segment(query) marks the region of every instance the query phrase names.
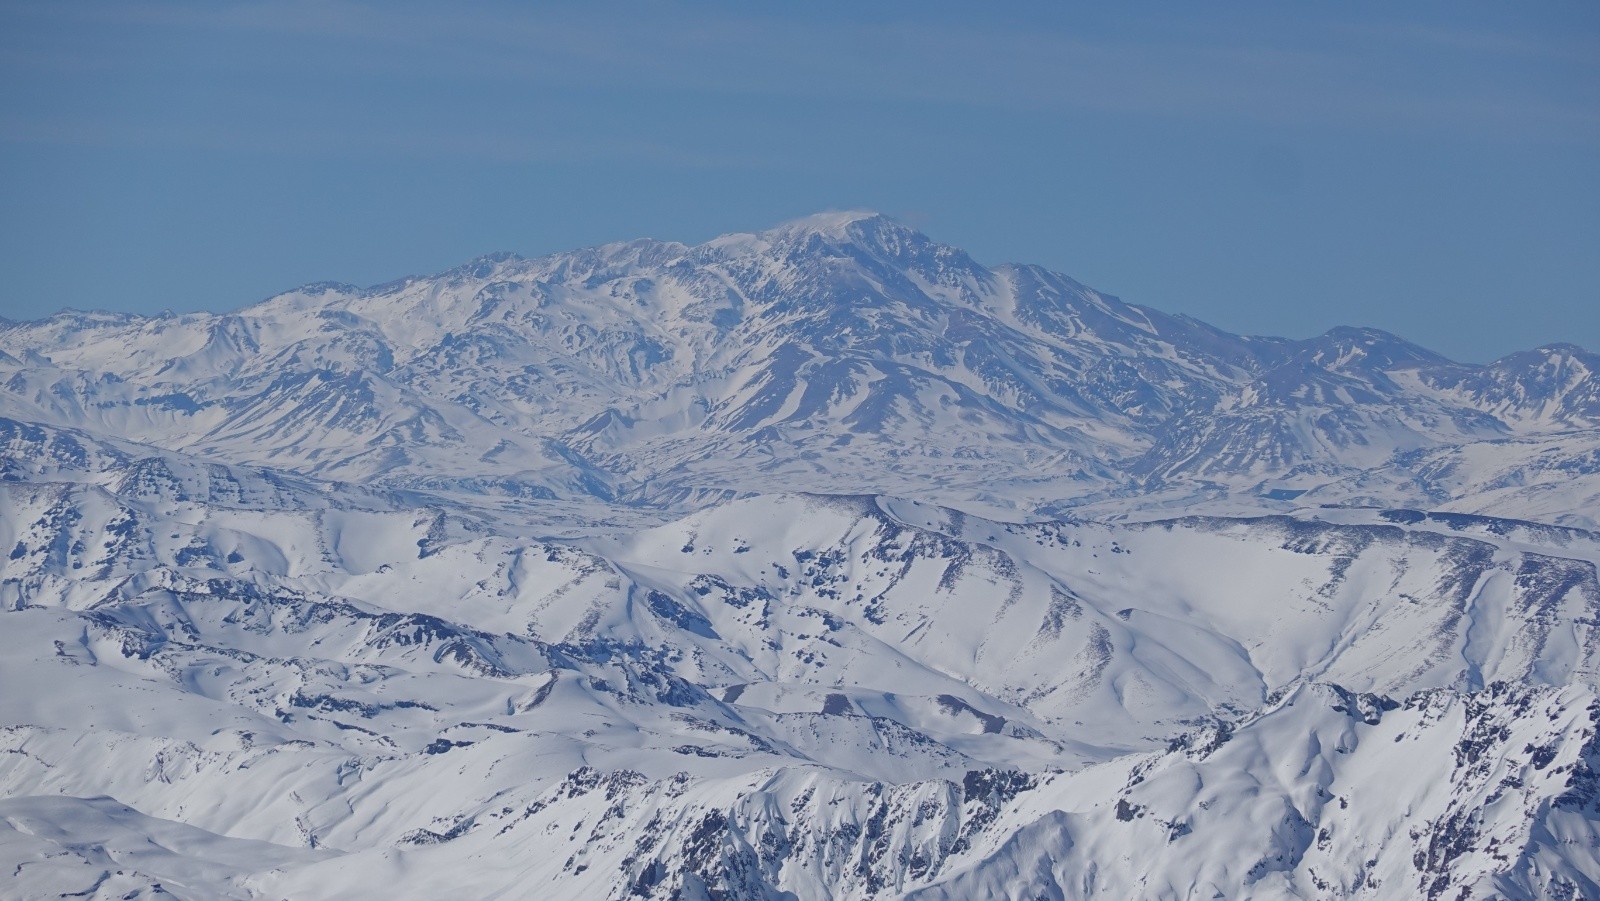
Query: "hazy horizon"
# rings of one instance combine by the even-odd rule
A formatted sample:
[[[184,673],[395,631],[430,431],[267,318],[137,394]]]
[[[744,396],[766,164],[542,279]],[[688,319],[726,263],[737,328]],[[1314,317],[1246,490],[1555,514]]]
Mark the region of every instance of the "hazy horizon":
[[[530,256],[645,236],[694,244],[722,233],[755,230],[822,209],[868,207],[897,217],[986,261],[1036,262],[1125,299],[1246,333],[1305,337],[1341,324],[1382,328],[1467,362],[1555,341],[1600,344],[1600,12],[1588,5],[1352,5],[1311,12],[1252,4],[1205,11],[1163,2],[1093,12],[1029,3],[980,10],[956,4],[826,4],[801,10],[753,10],[731,4],[440,8],[428,4],[270,1],[244,4],[4,4],[0,32],[0,316],[27,320],[68,307],[148,312],[235,308],[309,281],[373,284],[506,249]]]

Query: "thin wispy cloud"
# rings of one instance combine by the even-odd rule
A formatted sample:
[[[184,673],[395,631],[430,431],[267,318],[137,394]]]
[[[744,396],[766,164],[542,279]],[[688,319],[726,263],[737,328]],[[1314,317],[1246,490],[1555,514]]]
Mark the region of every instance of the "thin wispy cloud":
[[[360,103],[364,80],[389,79],[435,86],[416,106],[423,115],[435,115],[452,102],[449,94],[525,93],[537,104],[541,91],[628,91],[788,102],[804,100],[858,105],[920,103],[1042,114],[1092,113],[1189,120],[1224,118],[1288,127],[1366,128],[1394,131],[1451,130],[1490,136],[1515,133],[1518,140],[1600,141],[1599,66],[1589,63],[1590,85],[1571,79],[1564,95],[1542,89],[1537,72],[1527,75],[1530,49],[1516,37],[1405,26],[1335,29],[1315,46],[1266,47],[1202,22],[1187,32],[1171,25],[1141,39],[1009,27],[912,21],[846,23],[733,13],[688,15],[672,6],[636,5],[625,15],[598,10],[467,9],[289,0],[249,4],[25,7],[25,18],[159,31],[197,56],[184,60],[153,55],[133,41],[93,51],[67,44],[49,51],[8,47],[2,65],[17,74],[120,64],[153,71],[188,65],[235,76],[321,78],[347,86],[344,102]],[[405,132],[435,153],[453,146],[466,155],[505,156],[497,131],[466,125],[446,137],[415,129]],[[1486,55],[1471,72],[1419,77],[1408,52],[1418,44]],[[337,127],[355,144],[384,145],[388,139],[354,119]],[[215,49],[243,34],[268,37],[267,43],[236,54]],[[662,155],[662,161],[724,158],[685,150]],[[1553,54],[1552,68],[1583,67],[1563,51]],[[149,124],[169,123],[177,134],[190,133],[158,109]],[[1497,67],[1518,67],[1518,78],[1496,78]],[[232,129],[225,109],[215,116],[218,130]],[[63,110],[64,132],[78,127]],[[307,104],[340,104],[308,96]]]
[[[775,162],[771,157],[709,152],[701,148],[572,136],[482,131],[459,132],[413,128],[347,130],[219,127],[203,123],[173,123],[151,124],[0,117],[0,131],[8,142],[110,149],[121,147],[157,151],[201,150],[285,157],[343,157],[356,160],[380,153],[392,158],[415,160],[465,159],[496,163],[642,162],[686,169],[773,169]]]

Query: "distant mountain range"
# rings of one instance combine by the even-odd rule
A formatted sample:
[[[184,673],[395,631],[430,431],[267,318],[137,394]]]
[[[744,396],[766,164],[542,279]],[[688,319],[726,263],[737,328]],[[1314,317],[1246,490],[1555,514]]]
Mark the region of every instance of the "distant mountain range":
[[[891,219],[868,213],[830,213],[697,246],[644,240],[539,258],[491,255],[444,273],[371,287],[313,284],[229,314],[67,313],[0,325],[0,862],[21,897],[337,898],[538,897],[584,898],[1578,898],[1600,894],[1600,357],[1556,344],[1481,365],[1459,364],[1377,329],[1341,328],[1308,340],[1240,336],[1110,297],[1034,265],[986,266]]]
[[[314,284],[233,313],[152,316],[64,313],[41,321],[0,324],[1,414],[215,459],[364,484],[473,497],[545,499],[674,515],[731,497],[781,490],[887,492],[995,510],[1059,512],[1086,505],[1094,516],[1181,509],[1291,508],[1297,503],[1439,506],[1463,512],[1521,514],[1588,528],[1600,489],[1600,358],[1571,345],[1552,345],[1480,366],[1458,364],[1379,330],[1340,328],[1309,341],[1235,336],[1194,320],[1124,303],[1036,266],[983,267],[962,252],[879,215],[839,212],[696,246],[642,240],[531,260],[496,254],[436,275],[372,287]]]

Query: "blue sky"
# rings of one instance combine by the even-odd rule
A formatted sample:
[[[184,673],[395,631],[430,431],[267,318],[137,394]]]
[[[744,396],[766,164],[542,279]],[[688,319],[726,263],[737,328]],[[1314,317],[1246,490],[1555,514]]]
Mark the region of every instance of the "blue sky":
[[[1095,4],[1023,3],[357,3],[334,0],[181,3],[0,2],[0,316],[36,318],[65,306],[146,311],[233,308],[310,280],[368,283],[442,269],[494,249],[536,254],[643,235],[694,242],[830,208],[878,208],[989,261],[1041,262],[1133,302],[1197,316],[1234,331],[1304,337],[1341,323],[1384,327],[1462,360],[1480,360],[1554,340],[1600,348],[1600,3]]]

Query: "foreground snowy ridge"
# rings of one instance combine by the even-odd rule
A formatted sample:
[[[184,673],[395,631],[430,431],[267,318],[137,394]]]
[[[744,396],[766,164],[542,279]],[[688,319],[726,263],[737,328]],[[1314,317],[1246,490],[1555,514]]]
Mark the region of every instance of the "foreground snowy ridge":
[[[831,214],[695,247],[643,241],[529,261],[507,256],[371,289],[315,285],[230,315],[70,315],[0,326],[0,864],[20,897],[178,898],[493,897],[652,898],[1600,897],[1600,503],[1600,397],[1592,355],[1563,345],[1466,367],[1374,330],[1342,329],[1309,341],[1242,337],[1117,301],[1034,266],[986,267],[887,218]]]

